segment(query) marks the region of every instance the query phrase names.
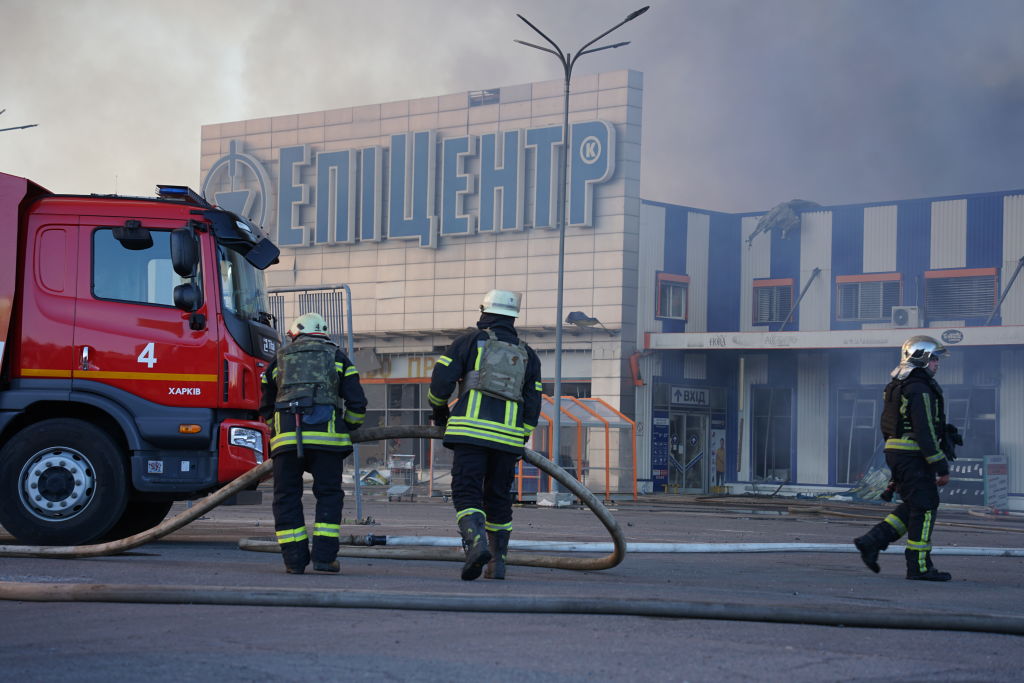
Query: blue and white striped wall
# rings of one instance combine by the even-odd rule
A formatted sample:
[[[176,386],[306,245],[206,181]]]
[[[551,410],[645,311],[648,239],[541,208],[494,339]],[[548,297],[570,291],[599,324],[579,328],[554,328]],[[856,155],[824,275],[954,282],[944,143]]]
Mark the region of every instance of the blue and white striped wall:
[[[640,285],[637,346],[644,349],[645,333],[776,332],[781,326],[753,324],[753,284],[755,280],[792,278],[795,300],[806,285],[806,292],[786,332],[891,329],[890,322],[835,321],[836,277],[895,272],[902,273],[904,306],[924,306],[924,272],[950,269],[997,268],[1000,293],[1024,255],[1024,190],[819,208],[802,214],[800,227],[784,238],[775,232],[759,234],[748,247],[746,240],[763,214],[726,214],[689,207],[644,201],[641,208]],[[796,391],[794,442],[797,450],[796,476],[801,484],[828,485],[831,417],[829,350],[800,353],[786,382]],[[1007,411],[1024,410],[1024,330],[1017,342],[1001,349],[999,446],[1011,459],[1011,493],[1024,494],[1024,420],[1006,419]],[[640,360],[641,376],[661,381],[736,387],[736,369],[722,373],[713,360],[714,350],[687,350],[680,345],[681,358],[662,353],[649,354]],[[658,272],[689,277],[686,321],[660,319],[655,316]],[[895,351],[865,350],[851,375],[868,385],[881,383],[896,359]],[[772,351],[744,351],[746,387],[780,380],[772,370]],[[1004,299],[993,325],[1024,326],[1024,273]],[[968,381],[962,357],[953,356],[943,369],[943,381],[955,385]],[[637,422],[650,420],[652,381],[638,388]],[[927,320],[927,326],[939,329],[983,326],[985,319]],[[648,444],[640,444],[639,478],[650,477]],[[739,481],[748,477],[749,452],[739,453]]]

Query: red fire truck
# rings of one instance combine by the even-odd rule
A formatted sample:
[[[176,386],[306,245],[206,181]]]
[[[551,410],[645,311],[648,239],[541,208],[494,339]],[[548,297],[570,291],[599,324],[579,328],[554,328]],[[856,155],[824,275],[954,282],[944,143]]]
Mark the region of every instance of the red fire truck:
[[[277,259],[279,251],[257,225],[209,203],[185,186],[158,186],[156,198],[56,195],[24,178],[0,173],[0,352],[0,525],[19,540],[32,544],[69,545],[127,536],[160,523],[174,501],[199,497],[262,462],[269,440],[267,429],[258,419],[261,374],[281,342],[272,325],[262,271]]]

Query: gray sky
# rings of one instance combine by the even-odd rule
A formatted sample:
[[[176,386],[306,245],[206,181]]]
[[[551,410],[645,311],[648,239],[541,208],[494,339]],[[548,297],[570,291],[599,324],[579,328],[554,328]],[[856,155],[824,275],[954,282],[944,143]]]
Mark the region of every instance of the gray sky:
[[[1024,1],[1010,0],[653,0],[651,11],[605,39],[632,40],[632,45],[580,58],[576,75],[628,68],[645,73],[642,197],[724,211],[761,211],[797,196],[828,205],[1023,188],[1024,172]],[[200,127],[205,124],[376,103],[559,78],[562,69],[553,57],[512,43],[512,39],[539,40],[515,15],[520,12],[571,52],[645,3],[614,0],[187,0],[0,0],[0,110],[0,128],[38,122],[37,128],[0,132],[0,171],[27,176],[55,192],[151,194],[156,183],[199,185]]]

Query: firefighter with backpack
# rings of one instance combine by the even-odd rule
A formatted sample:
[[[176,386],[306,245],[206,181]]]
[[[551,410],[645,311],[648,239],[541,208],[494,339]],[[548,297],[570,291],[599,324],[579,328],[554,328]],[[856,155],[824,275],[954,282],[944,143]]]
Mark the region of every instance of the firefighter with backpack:
[[[484,573],[485,578],[504,579],[507,550],[512,528],[512,489],[516,464],[539,419],[542,389],[540,360],[535,352],[519,339],[514,325],[520,311],[520,293],[492,289],[484,297],[476,329],[456,338],[434,365],[428,396],[434,423],[445,428],[443,444],[454,451],[452,470],[452,495],[456,518],[466,556],[460,575],[463,580],[474,580]],[[453,408],[449,409],[448,402],[458,386],[459,394]]]
[[[271,449],[274,489],[273,510],[276,534],[287,573],[302,574],[311,558],[302,502],[304,472],[312,473],[312,490],[316,499],[314,527],[312,537],[312,561],[314,571],[337,573],[340,569],[337,559],[344,494],[342,487],[343,460],[354,451],[350,434],[364,422],[367,402],[356,368],[344,352],[328,338],[326,322],[319,313],[307,313],[297,317],[286,333],[290,342],[280,348],[262,378],[263,391],[260,412],[271,427]]]
[[[955,446],[963,443],[956,429],[947,423],[942,391],[934,377],[939,367],[939,359],[947,354],[945,347],[933,337],[918,334],[906,340],[901,349],[901,363],[891,372],[891,380],[884,390],[880,427],[885,443],[885,457],[892,474],[892,485],[903,501],[890,514],[854,542],[865,565],[875,573],[879,573],[878,554],[901,536],[907,535],[905,554],[907,579],[942,582],[951,580],[951,573],[937,570],[931,560],[931,539],[937,510],[940,502],[938,489],[949,482],[949,462],[955,459]]]

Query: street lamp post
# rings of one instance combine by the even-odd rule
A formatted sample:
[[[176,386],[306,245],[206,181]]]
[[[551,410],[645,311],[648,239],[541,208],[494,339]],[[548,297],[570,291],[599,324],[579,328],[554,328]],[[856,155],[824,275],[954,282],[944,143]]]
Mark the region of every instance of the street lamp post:
[[[564,51],[551,39],[521,14],[516,14],[519,18],[551,45],[551,48],[520,40],[514,42],[549,53],[557,57],[564,70],[564,91],[562,137],[558,181],[557,214],[557,228],[559,235],[556,308],[554,407],[553,434],[550,457],[557,465],[560,454],[560,423],[562,386],[562,330],[566,204],[569,197],[566,186],[567,168],[569,156],[569,102],[571,74],[576,61],[583,55],[628,45],[629,41],[615,43],[595,48],[589,47],[618,28],[648,11],[649,5],[629,13],[625,19],[588,42],[574,54]]]

